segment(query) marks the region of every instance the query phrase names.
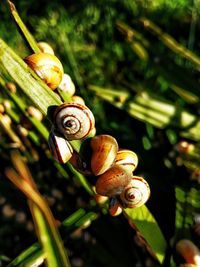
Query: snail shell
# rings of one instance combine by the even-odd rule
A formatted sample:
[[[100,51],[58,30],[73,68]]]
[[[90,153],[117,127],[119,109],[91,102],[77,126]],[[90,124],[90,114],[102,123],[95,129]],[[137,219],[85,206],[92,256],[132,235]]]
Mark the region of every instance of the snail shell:
[[[85,102],[83,98],[77,95],[73,95],[72,97],[72,101],[75,103],[79,103],[80,104],[85,105]]]
[[[29,106],[27,109],[27,113],[31,116],[35,118],[40,121],[42,121],[43,117],[43,114],[39,111],[41,110],[39,110],[33,106]]]
[[[78,153],[75,151],[74,150],[71,159],[70,157],[70,162],[76,170],[85,175],[92,175],[92,173],[89,166],[88,165],[86,161],[84,161],[80,155],[80,153]]]
[[[109,208],[109,214],[114,217],[119,215],[121,214],[123,209],[122,208],[122,207],[117,198],[113,197],[110,199]]]
[[[115,160],[117,153],[118,149],[118,145],[116,139],[109,135],[99,135],[92,138],[91,143],[92,152],[91,163],[91,169],[95,176],[101,175],[102,174],[109,169]]]
[[[59,89],[63,91],[68,93],[71,97],[72,96],[75,94],[75,86],[71,79],[71,78],[68,74],[64,73],[61,83],[59,85]],[[75,102],[74,100],[73,102]]]
[[[191,241],[187,239],[182,239],[178,241],[176,245],[176,252],[185,259],[186,263],[194,264],[196,266],[200,266],[200,252],[197,246]]]
[[[6,88],[12,93],[16,93],[17,89],[15,84],[13,82],[10,82],[6,83]]]
[[[31,69],[33,69],[38,76],[52,89],[53,89],[57,88],[61,81],[63,76],[63,68],[61,63],[57,57],[53,55],[46,53],[37,53],[29,56],[24,59]]]
[[[53,49],[48,43],[44,42],[38,42],[37,44],[39,48],[41,51],[41,52],[50,54],[54,55],[54,53]]]
[[[74,140],[83,139],[87,137],[93,129],[94,128],[95,120],[93,115],[89,108],[84,105],[79,104],[75,103],[65,103],[61,105],[55,110],[54,116],[54,120],[55,126],[59,132],[63,134],[66,138],[68,140]]]
[[[124,191],[120,194],[120,198],[125,208],[134,208],[139,207],[144,204],[145,204],[148,199],[150,195],[150,189],[148,183],[142,177],[134,176],[133,176],[129,184],[125,187]]]
[[[5,111],[4,105],[2,104],[0,104],[0,114],[3,114]]]
[[[130,174],[121,166],[116,164],[114,165],[104,173],[101,175],[99,177],[96,183],[96,192],[101,195],[108,196],[113,196],[121,194],[126,186],[127,186],[131,179],[131,178]]]
[[[120,149],[117,153],[115,163],[116,164],[122,165],[127,168],[128,171],[133,172],[136,168],[138,164],[138,159],[137,155],[133,151],[126,149]]]
[[[92,188],[94,192],[95,193],[94,198],[97,204],[101,205],[108,201],[109,198],[107,196],[103,196],[96,193],[96,189],[94,185]]]
[[[72,147],[71,146],[68,141],[57,133],[53,131],[51,131],[49,137],[48,142],[50,150],[51,151],[53,155],[55,160],[61,163],[65,163],[71,158],[73,151]]]

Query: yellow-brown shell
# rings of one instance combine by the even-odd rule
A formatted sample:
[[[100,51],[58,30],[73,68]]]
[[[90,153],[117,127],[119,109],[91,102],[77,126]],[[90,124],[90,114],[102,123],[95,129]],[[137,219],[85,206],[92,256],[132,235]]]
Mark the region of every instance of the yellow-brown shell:
[[[115,164],[104,173],[98,177],[96,184],[96,192],[101,195],[108,196],[115,196],[121,194],[126,186],[127,186],[131,179],[130,173],[126,171],[122,166],[118,165]]]
[[[91,163],[91,169],[93,173],[97,176],[102,174],[108,170],[114,162],[117,154],[118,149],[118,145],[116,139],[109,135],[99,135],[92,138],[91,143],[92,152]]]
[[[115,163],[116,164],[122,165],[127,168],[128,171],[133,172],[136,168],[138,164],[138,159],[137,155],[133,151],[126,149],[120,149],[117,153]]]
[[[62,65],[58,58],[56,56],[46,53],[36,53],[29,56],[24,59],[31,69],[33,69],[36,74],[52,89],[53,89],[57,88],[61,81],[64,73]]]

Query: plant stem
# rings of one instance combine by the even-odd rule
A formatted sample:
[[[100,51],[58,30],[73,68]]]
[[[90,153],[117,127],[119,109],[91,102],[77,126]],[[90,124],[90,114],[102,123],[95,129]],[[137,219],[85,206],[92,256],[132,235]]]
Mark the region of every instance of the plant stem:
[[[35,40],[31,34],[28,30],[26,26],[21,19],[15,7],[15,6],[12,1],[8,0],[7,2],[8,2],[10,9],[12,15],[17,25],[22,32],[23,33],[23,37],[25,37],[32,50],[35,52],[33,53],[37,53],[41,52]]]

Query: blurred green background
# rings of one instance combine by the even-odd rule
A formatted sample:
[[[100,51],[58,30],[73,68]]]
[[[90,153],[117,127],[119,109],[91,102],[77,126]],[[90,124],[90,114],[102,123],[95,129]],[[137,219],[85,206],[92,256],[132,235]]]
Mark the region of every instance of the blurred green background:
[[[62,62],[66,73],[70,75],[76,87],[76,94],[82,96],[93,112],[96,120],[97,134],[107,133],[118,139],[119,147],[133,149],[138,155],[140,162],[135,174],[144,176],[151,186],[151,196],[147,205],[157,220],[168,243],[173,236],[193,238],[199,246],[198,238],[191,230],[195,214],[200,212],[199,198],[200,180],[199,176],[200,164],[199,156],[200,148],[200,127],[199,116],[200,78],[199,74],[200,66],[200,21],[199,17],[200,1],[172,0],[138,1],[126,0],[122,1],[112,0],[93,1],[89,0],[69,1],[14,1],[21,17],[37,41],[45,41],[51,45]],[[133,255],[121,254],[126,264],[115,257],[121,248],[117,246],[129,232],[123,218],[117,220],[102,214],[89,228],[73,235],[66,242],[73,267],[89,266],[154,266],[143,259],[143,251],[137,247],[132,248]],[[11,259],[36,240],[30,215],[24,198],[4,177],[4,168],[11,163],[5,149],[9,142],[1,129],[0,180],[0,213],[0,253]],[[56,218],[62,220],[80,207],[86,207],[91,199],[73,179],[64,180],[53,165],[49,169],[49,162],[41,148],[36,148],[41,159],[32,162],[30,166],[40,190],[48,200]],[[5,2],[0,3],[0,36],[23,58],[30,54],[30,50],[18,32]],[[191,152],[181,150],[182,140],[194,146]],[[112,231],[113,227],[125,234],[116,236]],[[184,200],[178,202],[182,192]],[[84,244],[85,252],[81,251]]]

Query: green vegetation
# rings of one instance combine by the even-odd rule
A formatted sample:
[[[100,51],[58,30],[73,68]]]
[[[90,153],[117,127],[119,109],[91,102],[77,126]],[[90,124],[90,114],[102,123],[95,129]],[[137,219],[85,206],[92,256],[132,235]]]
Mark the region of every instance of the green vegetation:
[[[45,263],[50,267],[59,266],[86,267],[111,266],[121,267],[142,266],[178,266],[186,260],[176,253],[175,246],[180,239],[189,239],[200,249],[199,233],[200,223],[196,216],[200,213],[200,130],[199,107],[200,91],[199,18],[200,2],[196,0],[117,1],[57,1],[19,1],[15,0],[16,10],[4,0],[0,5],[0,161],[0,213],[0,266],[39,266]],[[97,134],[109,134],[116,138],[120,148],[132,149],[138,156],[139,162],[134,174],[145,178],[150,185],[151,195],[146,205],[135,209],[124,209],[123,214],[112,218],[108,213],[108,202],[100,205],[96,203],[92,186],[96,183],[95,177],[86,176],[79,172],[69,163],[61,165],[54,160],[48,148],[47,139],[52,127],[54,108],[65,100],[70,100],[70,96],[58,90],[52,91],[27,65],[22,59],[38,50],[37,41],[44,41],[50,44],[63,65],[65,73],[69,74],[76,87],[76,94],[82,97],[94,115]],[[75,151],[89,159],[90,149],[85,152],[87,141],[70,141]],[[27,113],[30,106],[36,106],[45,118],[41,121]],[[8,90],[10,81],[17,91]],[[17,189],[9,182],[7,178],[13,182]]]

